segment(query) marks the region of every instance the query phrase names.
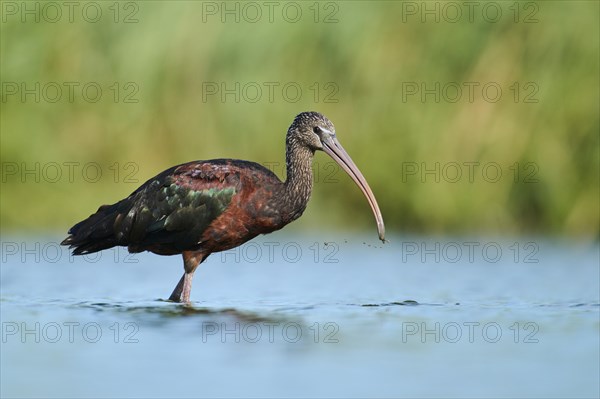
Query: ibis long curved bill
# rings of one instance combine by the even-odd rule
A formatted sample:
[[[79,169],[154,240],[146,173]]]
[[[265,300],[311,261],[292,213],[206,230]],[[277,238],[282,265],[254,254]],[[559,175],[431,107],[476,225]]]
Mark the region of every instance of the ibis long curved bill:
[[[327,135],[322,141],[323,147],[323,151],[336,161],[340,165],[359,187],[367,199],[377,222],[377,226],[379,239],[383,242],[385,242],[385,228],[382,215],[375,197],[366,180],[360,171],[334,135]]]

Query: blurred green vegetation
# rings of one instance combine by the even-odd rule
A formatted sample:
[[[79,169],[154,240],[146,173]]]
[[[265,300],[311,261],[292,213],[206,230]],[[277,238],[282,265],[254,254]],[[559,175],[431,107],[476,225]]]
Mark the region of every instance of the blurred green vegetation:
[[[193,160],[228,157],[280,164],[273,169],[283,178],[284,135],[295,114],[307,110],[319,110],[335,122],[339,139],[362,170],[378,198],[388,230],[436,233],[490,232],[501,234],[555,234],[599,236],[599,107],[599,3],[558,1],[517,3],[520,14],[516,17],[513,2],[499,2],[503,16],[493,23],[482,17],[482,2],[470,22],[466,15],[454,24],[440,10],[440,21],[408,13],[407,2],[319,2],[319,22],[315,24],[314,2],[299,2],[303,15],[296,24],[286,21],[281,12],[284,2],[274,10],[272,23],[263,5],[261,18],[254,23],[254,10],[240,8],[240,22],[234,16],[207,13],[224,3],[180,1],[122,2],[117,24],[111,2],[99,2],[104,16],[93,24],[76,11],[72,23],[65,14],[58,22],[25,20],[4,11],[1,27],[1,157],[2,161],[1,230],[64,230],[105,203],[113,203],[168,166]],[[342,170],[331,170],[326,154],[316,154],[319,173],[309,208],[294,229],[336,228],[376,230],[366,200]],[[435,88],[435,81],[448,90],[437,103],[433,95],[406,95],[412,84]],[[23,82],[30,88],[40,82],[42,99],[36,103],[33,95],[7,94]],[[83,99],[82,86],[95,81],[103,90],[97,103]],[[240,102],[232,96],[208,95],[207,88],[233,87],[240,82]],[[500,86],[503,94],[496,103],[482,96],[482,87],[491,82]],[[96,182],[85,181],[81,167],[96,162],[103,174]],[[285,98],[281,87],[291,82],[303,90],[297,103]],[[63,86],[62,97],[56,102],[45,101],[55,94],[49,81]],[[64,82],[78,82],[71,102]],[[478,82],[471,102],[464,82]],[[460,100],[451,102],[455,95],[452,83],[464,88]],[[264,82],[275,82],[272,102]],[[95,167],[85,170],[88,180],[95,180]],[[435,169],[437,163],[440,171],[421,175],[422,169]],[[262,96],[256,100],[255,85],[262,87]],[[61,178],[55,180],[56,164],[60,165]],[[66,162],[74,162],[72,180]],[[122,22],[132,12],[135,23]],[[425,7],[423,2],[410,2],[410,6]],[[23,177],[23,167],[35,170]],[[338,22],[323,23],[327,15]],[[127,94],[137,103],[125,103]],[[458,164],[463,175],[455,179]]]

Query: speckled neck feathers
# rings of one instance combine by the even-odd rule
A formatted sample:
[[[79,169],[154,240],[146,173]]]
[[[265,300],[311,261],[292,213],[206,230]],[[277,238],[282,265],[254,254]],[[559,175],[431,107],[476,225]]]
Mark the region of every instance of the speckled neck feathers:
[[[315,151],[300,143],[294,135],[288,133],[286,140],[286,160],[287,172],[285,184],[283,184],[284,190],[283,194],[279,200],[291,221],[296,219],[301,216],[306,207],[311,194],[313,182],[312,169],[312,161]]]

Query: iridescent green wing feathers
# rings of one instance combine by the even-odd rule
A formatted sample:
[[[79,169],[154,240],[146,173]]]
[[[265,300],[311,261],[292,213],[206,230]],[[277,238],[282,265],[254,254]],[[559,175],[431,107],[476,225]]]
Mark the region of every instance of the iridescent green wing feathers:
[[[124,239],[133,250],[140,244],[140,250],[168,244],[171,249],[176,246],[178,250],[191,249],[198,245],[201,236],[210,223],[225,211],[236,192],[236,179],[230,178],[226,170],[217,168],[201,171],[193,165],[183,165],[165,176],[159,176],[146,187],[133,195],[138,197],[133,208],[134,218],[127,216],[115,222],[115,230],[118,242]]]
[[[129,246],[130,251],[136,252],[147,250],[166,254],[199,248],[201,235],[210,224],[214,220],[226,210],[239,188],[239,176],[231,171],[227,164],[216,163],[210,165],[200,162],[195,162],[178,166],[165,171],[148,181],[128,197],[115,204],[100,207],[96,213],[71,228],[69,237],[63,242],[74,248],[74,254],[80,254],[94,252],[117,245]]]

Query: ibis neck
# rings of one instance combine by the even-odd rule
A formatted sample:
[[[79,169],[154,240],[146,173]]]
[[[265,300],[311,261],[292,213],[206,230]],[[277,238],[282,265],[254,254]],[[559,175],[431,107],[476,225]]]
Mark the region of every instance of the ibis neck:
[[[290,215],[291,221],[300,216],[306,207],[311,194],[313,181],[312,170],[312,161],[314,154],[312,150],[292,139],[288,139],[286,149],[286,161],[287,171],[286,180],[284,184],[284,196],[287,210]]]

